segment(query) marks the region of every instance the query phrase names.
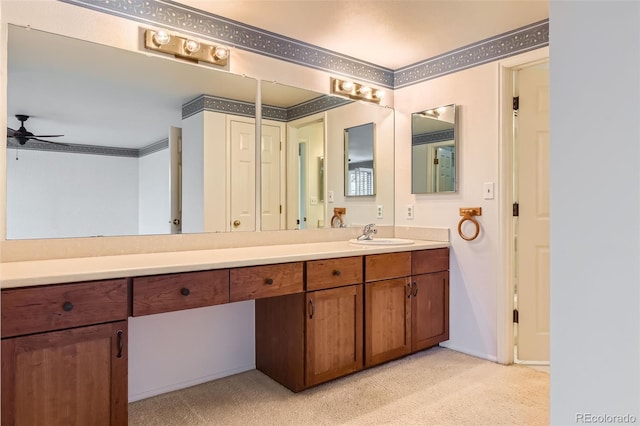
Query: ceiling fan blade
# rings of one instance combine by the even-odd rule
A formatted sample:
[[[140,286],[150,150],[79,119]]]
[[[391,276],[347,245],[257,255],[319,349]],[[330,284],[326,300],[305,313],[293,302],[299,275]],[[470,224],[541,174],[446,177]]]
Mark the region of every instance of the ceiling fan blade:
[[[16,130],[9,128],[7,128],[7,137],[13,137],[16,132]]]
[[[60,137],[65,135],[33,135],[29,137],[32,138],[37,138],[44,137],[48,138],[53,137]]]

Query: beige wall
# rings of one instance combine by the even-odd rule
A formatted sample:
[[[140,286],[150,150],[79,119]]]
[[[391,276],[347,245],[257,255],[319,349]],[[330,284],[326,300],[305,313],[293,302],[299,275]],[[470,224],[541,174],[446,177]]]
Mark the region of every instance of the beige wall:
[[[496,300],[498,241],[498,200],[483,200],[482,182],[498,182],[498,144],[499,138],[498,115],[498,67],[495,62],[401,89],[396,91],[396,226],[428,226],[445,227],[451,229],[451,317],[449,346],[487,359],[496,359]],[[411,194],[411,113],[453,103],[458,107],[457,135],[458,139],[457,160],[458,174],[458,192],[453,194]],[[458,213],[459,207],[482,207],[483,215],[477,219],[483,227],[479,238],[472,242],[466,242],[457,235]],[[409,203],[414,205],[414,220],[406,220],[406,207]]]

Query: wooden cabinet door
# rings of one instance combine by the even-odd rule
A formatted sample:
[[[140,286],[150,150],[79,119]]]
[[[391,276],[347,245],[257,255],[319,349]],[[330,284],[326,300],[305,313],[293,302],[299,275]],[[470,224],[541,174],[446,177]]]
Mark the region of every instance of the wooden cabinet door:
[[[1,370],[2,393],[1,397],[2,425],[30,426],[37,425],[93,425],[127,425],[127,419],[127,321],[117,322],[12,338],[2,339]]]
[[[306,385],[310,386],[320,383],[360,370],[363,364],[363,337],[362,284],[306,293]]]
[[[380,281],[365,284],[365,366],[368,367],[403,356],[411,351],[411,283],[408,277],[395,279]]]
[[[449,339],[449,287],[448,272],[440,272],[436,273],[413,276],[412,293],[412,351],[417,351],[432,346]]]

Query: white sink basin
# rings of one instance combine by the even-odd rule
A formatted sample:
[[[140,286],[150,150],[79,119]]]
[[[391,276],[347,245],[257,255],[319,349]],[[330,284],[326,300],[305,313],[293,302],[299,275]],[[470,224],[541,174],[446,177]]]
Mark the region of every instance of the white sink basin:
[[[375,238],[368,240],[361,240],[353,239],[349,240],[349,243],[363,245],[407,245],[414,244],[413,240],[398,238]]]

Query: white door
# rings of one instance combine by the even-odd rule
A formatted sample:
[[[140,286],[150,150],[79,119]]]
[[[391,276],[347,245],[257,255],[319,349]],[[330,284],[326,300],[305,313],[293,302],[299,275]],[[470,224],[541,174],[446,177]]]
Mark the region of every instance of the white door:
[[[516,139],[517,161],[517,200],[519,204],[519,216],[517,220],[517,237],[516,266],[517,274],[516,289],[519,318],[517,329],[517,359],[523,361],[549,362],[549,327],[550,323],[549,300],[549,101],[549,75],[548,62],[518,70],[519,106]]]
[[[230,191],[231,220],[230,231],[255,231],[255,225],[255,124],[250,122],[230,120],[231,144],[231,156],[230,160],[231,166]]]
[[[262,175],[261,182],[262,215],[261,224],[262,230],[281,230],[281,163],[280,159],[281,153],[281,127],[270,125],[262,125],[262,138],[261,171]]]
[[[452,148],[446,147],[439,147],[437,151],[439,160],[437,170],[438,168],[438,173],[437,188],[438,192],[454,191],[453,163],[454,161]]]
[[[171,197],[170,228],[170,233],[175,234],[181,233],[182,227],[181,223],[182,217],[181,204],[182,206],[181,195],[181,187],[182,161],[181,156],[182,130],[183,129],[171,126],[170,129],[169,146],[170,154],[170,185]]]

